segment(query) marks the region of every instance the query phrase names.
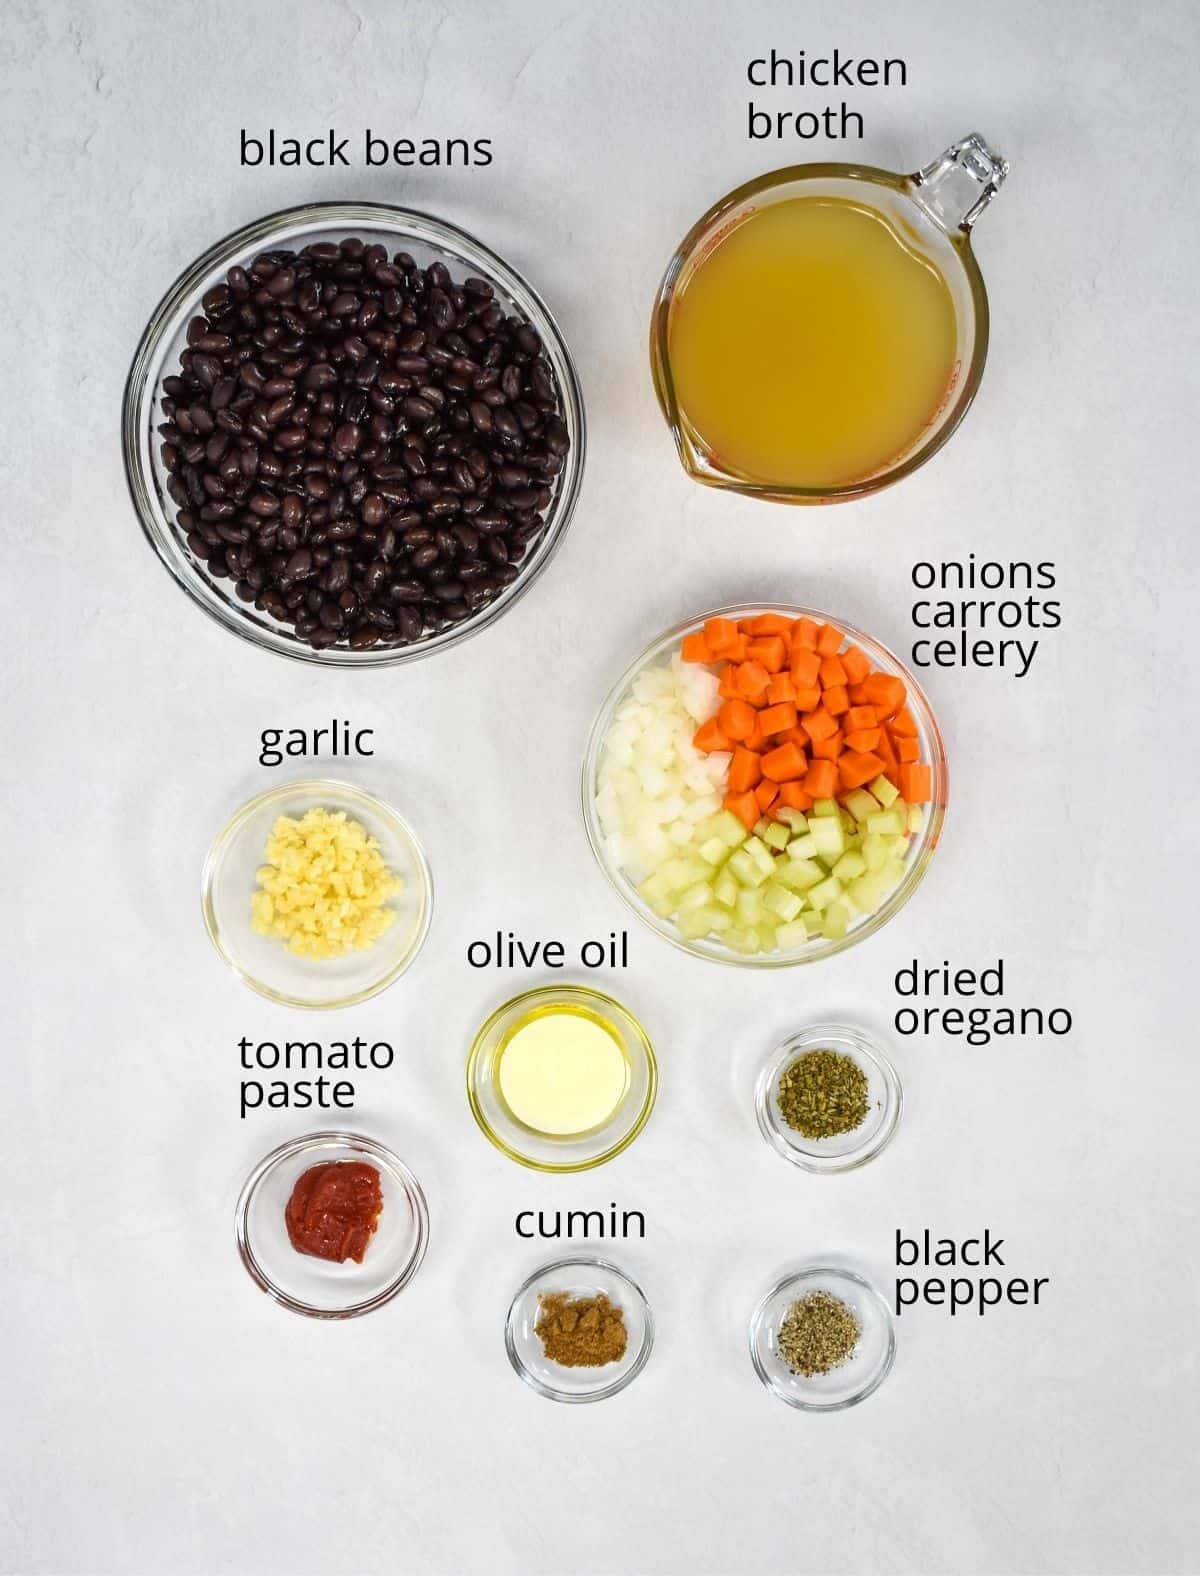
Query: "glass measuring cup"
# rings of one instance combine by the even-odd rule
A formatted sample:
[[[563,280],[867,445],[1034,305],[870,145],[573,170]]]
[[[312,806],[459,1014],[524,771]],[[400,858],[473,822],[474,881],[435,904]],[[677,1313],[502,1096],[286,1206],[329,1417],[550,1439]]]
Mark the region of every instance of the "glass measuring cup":
[[[941,448],[962,420],[977,390],[986,358],[989,333],[988,295],[970,243],[973,226],[1006,178],[1010,165],[973,132],[913,174],[898,174],[873,167],[834,163],[814,163],[783,168],[746,183],[720,199],[688,232],[666,269],[653,309],[649,342],[655,389],[685,471],[699,482],[754,497],[799,504],[827,503],[865,496],[911,473]],[[806,486],[759,480],[738,470],[711,450],[690,420],[678,397],[671,365],[672,309],[694,274],[733,230],[764,206],[800,197],[825,197],[847,200],[875,211],[931,261],[946,281],[954,309],[955,343],[950,375],[938,406],[898,453],[866,474],[843,483]]]

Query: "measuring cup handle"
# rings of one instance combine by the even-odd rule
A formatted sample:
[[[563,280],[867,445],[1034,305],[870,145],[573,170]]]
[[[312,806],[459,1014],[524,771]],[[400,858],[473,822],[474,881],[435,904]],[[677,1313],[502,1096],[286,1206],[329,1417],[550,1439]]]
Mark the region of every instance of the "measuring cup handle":
[[[956,229],[969,233],[977,219],[996,194],[1009,172],[1009,162],[993,151],[979,133],[970,133],[910,177],[914,199],[947,233]]]

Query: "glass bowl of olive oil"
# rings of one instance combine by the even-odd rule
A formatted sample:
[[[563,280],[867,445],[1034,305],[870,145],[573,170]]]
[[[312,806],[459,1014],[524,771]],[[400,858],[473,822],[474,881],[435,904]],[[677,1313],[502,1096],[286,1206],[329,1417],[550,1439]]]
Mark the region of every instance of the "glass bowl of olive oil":
[[[526,991],[495,1009],[475,1036],[467,1061],[467,1096],[477,1124],[497,1149],[518,1163],[547,1173],[589,1170],[613,1158],[631,1144],[648,1121],[657,1093],[657,1061],[649,1038],[640,1022],[618,1001],[590,988],[563,984]]]

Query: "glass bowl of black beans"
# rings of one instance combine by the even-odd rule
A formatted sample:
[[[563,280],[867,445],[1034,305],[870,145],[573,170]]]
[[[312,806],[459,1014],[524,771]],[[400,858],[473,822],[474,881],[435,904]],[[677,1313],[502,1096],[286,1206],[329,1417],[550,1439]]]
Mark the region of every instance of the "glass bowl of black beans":
[[[254,644],[296,659],[345,666],[378,666],[424,657],[485,628],[520,597],[552,556],[573,513],[582,474],[586,430],[578,379],[557,325],[535,291],[501,258],[463,231],[429,215],[376,203],[328,203],[290,209],[249,224],[202,255],[167,292],[142,336],[124,393],[123,446],[130,491],[145,534],[174,579],[211,618]]]

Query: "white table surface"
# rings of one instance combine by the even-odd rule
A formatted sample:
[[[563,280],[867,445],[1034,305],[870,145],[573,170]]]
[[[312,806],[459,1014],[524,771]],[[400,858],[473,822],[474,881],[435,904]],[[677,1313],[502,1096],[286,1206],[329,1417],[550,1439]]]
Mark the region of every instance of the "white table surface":
[[[3,36],[5,335],[1,455],[6,543],[6,1044],[0,1067],[4,1202],[0,1215],[0,1569],[7,1573],[1184,1572],[1200,1567],[1196,1495],[1196,399],[1194,109],[1197,11],[1187,4],[946,6],[597,3],[82,5],[26,0],[6,8]],[[147,314],[174,274],[220,234],[291,201],[345,196],[404,202],[460,221],[525,270],[558,314],[584,383],[591,434],[583,497],[563,549],[526,600],[487,635],[429,663],[351,676],[290,664],[235,641],[184,601],[143,543],[126,494],[117,440],[121,384]],[[593,865],[579,822],[576,779],[589,720],[615,674],[656,632],[703,605],[767,593],[827,607],[906,650],[911,562],[974,554],[1056,562],[1065,617],[1025,680],[971,670],[928,676],[952,760],[953,800],[942,851],[905,914],[870,943],[816,967],[761,976],[706,966],[636,928],[627,973],[598,976],[651,1026],[664,1073],[657,1113],[636,1147],[605,1171],[553,1181],[509,1165],[475,1131],[462,1092],[464,1049],[485,1012],[539,975],[471,972],[466,943],[499,927],[574,944],[630,919]],[[695,488],[677,468],[649,386],[644,345],[648,304],[674,242],[718,193],[768,167],[821,156],[911,168],[976,126],[1012,159],[1012,178],[977,232],[993,308],[992,356],[976,407],[946,452],[902,487],[850,508],[793,513]],[[439,894],[427,948],[405,981],[359,1010],[314,1019],[258,1000],[221,967],[200,926],[196,882],[206,844],[228,809],[283,776],[255,763],[261,728],[319,725],[335,715],[376,729],[377,757],[355,775],[395,799],[425,839]],[[362,1078],[352,1124],[394,1145],[425,1182],[434,1224],[425,1268],[386,1311],[339,1326],[293,1317],[255,1291],[233,1251],[232,1202],[259,1155],[317,1121],[283,1111],[238,1121],[236,1040],[338,1034],[391,1039],[396,1071]],[[1001,955],[1013,1004],[1068,1005],[1077,1025],[1067,1041],[892,1040],[909,1099],[894,1147],[862,1172],[824,1180],[786,1169],[757,1136],[748,1096],[757,1062],[787,1030],[838,1013],[890,1035],[895,969],[914,958],[981,967]],[[838,1252],[890,1289],[894,1230],[965,1236],[989,1227],[1007,1240],[1009,1273],[1052,1277],[1043,1308],[904,1315],[895,1373],[865,1406],[825,1418],[793,1414],[763,1393],[745,1355],[750,1307],[780,1267],[814,1252]],[[589,1409],[550,1406],[513,1379],[500,1340],[509,1294],[554,1246],[516,1240],[517,1209],[608,1206],[644,1210],[646,1239],[608,1248],[648,1289],[659,1337],[649,1368],[619,1400]],[[778,109],[845,98],[867,118],[862,143],[749,144],[744,128],[750,55],[832,49],[907,60],[908,87],[770,96]],[[490,169],[321,172],[239,170],[238,130],[493,138]]]

